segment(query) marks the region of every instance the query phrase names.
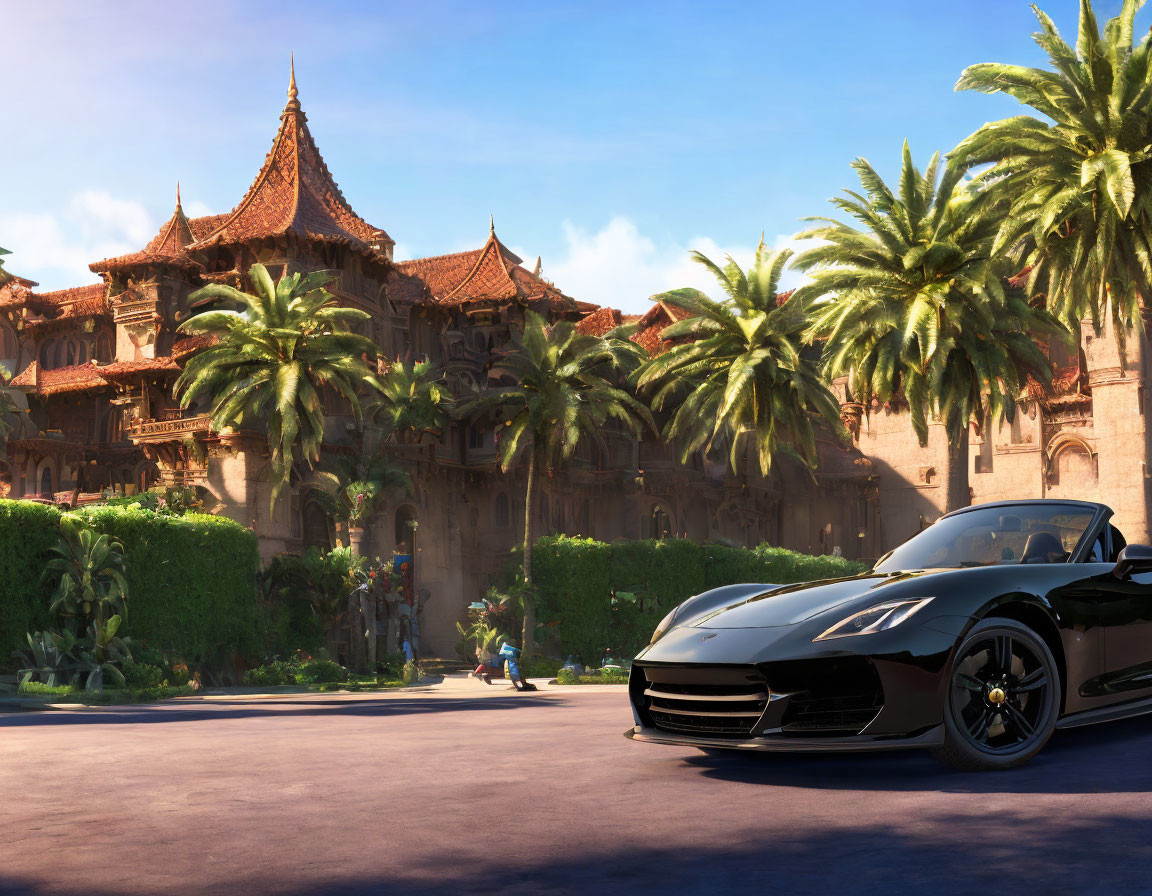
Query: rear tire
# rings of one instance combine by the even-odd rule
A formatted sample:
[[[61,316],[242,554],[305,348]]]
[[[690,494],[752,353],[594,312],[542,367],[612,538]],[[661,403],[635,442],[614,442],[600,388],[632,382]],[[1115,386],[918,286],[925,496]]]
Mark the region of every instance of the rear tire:
[[[931,751],[934,758],[961,771],[1001,770],[1018,766],[1033,758],[1043,747],[1054,730],[1059,712],[1061,688],[1057,663],[1044,640],[1022,623],[1009,619],[990,618],[977,623],[958,647],[950,668],[944,713],[945,742]]]

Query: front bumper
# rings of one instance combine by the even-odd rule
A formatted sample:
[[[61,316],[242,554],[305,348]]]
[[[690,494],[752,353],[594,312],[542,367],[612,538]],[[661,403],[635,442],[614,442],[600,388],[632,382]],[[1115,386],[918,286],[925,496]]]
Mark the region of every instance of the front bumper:
[[[942,744],[944,735],[942,724],[913,737],[882,737],[862,735],[838,738],[807,738],[773,735],[737,739],[700,737],[674,734],[637,724],[623,733],[626,738],[638,742],[712,749],[726,749],[742,751],[810,753],[821,752],[865,752],[930,747]]]

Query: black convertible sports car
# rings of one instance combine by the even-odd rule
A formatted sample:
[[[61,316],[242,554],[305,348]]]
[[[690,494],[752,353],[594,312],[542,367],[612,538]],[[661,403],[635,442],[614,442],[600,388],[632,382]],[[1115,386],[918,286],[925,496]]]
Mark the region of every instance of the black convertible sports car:
[[[633,664],[629,687],[636,725],[625,734],[635,741],[745,750],[839,751],[929,746],[938,759],[962,769],[999,769],[1024,763],[1041,749],[1054,730],[1152,712],[1152,546],[1127,545],[1105,505],[1078,501],[1032,500],[984,504],[948,514],[879,561],[871,572],[854,577],[788,586],[753,584],[722,587],[690,598],[668,615]]]

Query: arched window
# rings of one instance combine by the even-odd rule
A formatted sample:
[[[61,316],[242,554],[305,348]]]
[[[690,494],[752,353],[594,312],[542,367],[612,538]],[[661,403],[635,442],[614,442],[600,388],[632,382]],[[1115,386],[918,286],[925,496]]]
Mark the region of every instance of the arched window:
[[[51,467],[46,465],[42,471],[40,483],[40,493],[41,497],[51,497],[54,493]]]
[[[501,492],[496,495],[494,502],[494,525],[498,528],[505,528],[509,526],[510,522],[510,510],[508,497],[506,493]]]
[[[82,339],[79,343],[77,351],[77,359],[76,363],[81,364],[86,363],[88,356],[88,342]]]
[[[660,505],[654,505],[647,521],[647,537],[655,539],[664,539],[672,536],[672,524],[670,516]]]
[[[77,348],[76,341],[71,339],[67,341],[66,345],[65,366],[73,366],[77,364]]]
[[[5,359],[13,360],[17,359],[19,348],[15,334],[8,327],[0,327],[0,355]]]
[[[112,345],[110,336],[105,332],[98,337],[96,345],[96,357],[99,362],[106,363],[112,361]]]
[[[51,369],[53,365],[53,356],[55,345],[53,340],[46,340],[41,344],[39,352],[39,361],[41,369]]]
[[[53,368],[59,368],[65,366],[66,352],[66,346],[63,340],[55,342],[53,354]]]

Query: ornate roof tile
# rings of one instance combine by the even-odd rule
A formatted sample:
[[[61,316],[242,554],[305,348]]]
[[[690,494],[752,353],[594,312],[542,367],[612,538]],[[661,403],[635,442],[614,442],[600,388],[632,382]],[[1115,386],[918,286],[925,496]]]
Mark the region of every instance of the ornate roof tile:
[[[110,386],[110,382],[103,378],[95,365],[91,363],[47,370],[41,369],[38,362],[34,361],[10,382],[10,386],[46,396],[63,393],[106,388]]]
[[[480,249],[464,252],[399,262],[389,280],[389,295],[393,300],[411,302],[429,300],[436,304],[452,307],[483,302],[501,303],[511,301],[530,303],[545,301],[555,306],[577,309],[577,303],[542,278],[521,266],[522,260],[498,239],[492,226],[488,239]]]
[[[269,236],[278,237],[291,233],[302,239],[342,242],[362,251],[370,251],[370,245],[377,241],[393,244],[386,233],[364,221],[351,209],[329,171],[307,126],[307,121],[299,103],[293,70],[286,106],[274,142],[256,179],[238,206],[209,232],[197,236],[196,248]]]

